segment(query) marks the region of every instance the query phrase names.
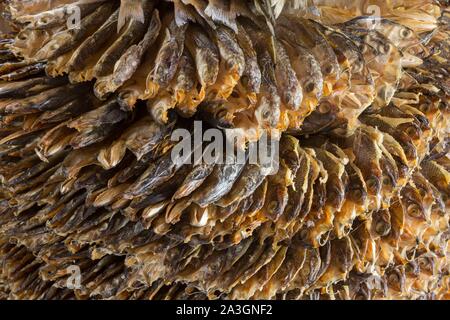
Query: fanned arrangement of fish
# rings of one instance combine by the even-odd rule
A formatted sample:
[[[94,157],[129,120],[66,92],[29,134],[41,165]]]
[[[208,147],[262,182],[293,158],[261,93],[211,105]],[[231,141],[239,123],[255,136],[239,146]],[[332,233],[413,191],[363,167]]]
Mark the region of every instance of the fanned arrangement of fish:
[[[10,0],[2,3],[0,50],[0,299],[450,299],[450,38],[450,12],[447,1],[421,0],[404,1],[212,0],[77,0]],[[177,145],[170,136],[179,128],[196,138],[195,121],[202,121],[204,129],[238,129],[246,139],[236,147],[244,150],[244,162],[225,163],[215,156],[212,162],[179,163],[171,155]],[[251,161],[249,146],[275,130],[278,148],[277,169],[273,174],[263,160]],[[77,26],[68,25],[74,11],[80,14]],[[377,7],[379,16],[368,16],[368,5]],[[192,154],[206,146],[206,142],[192,145]]]

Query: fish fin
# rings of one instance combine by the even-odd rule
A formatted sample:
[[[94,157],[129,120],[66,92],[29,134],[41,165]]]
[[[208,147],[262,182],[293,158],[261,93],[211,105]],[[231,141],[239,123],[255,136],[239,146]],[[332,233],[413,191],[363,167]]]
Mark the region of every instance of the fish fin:
[[[236,32],[237,32],[237,26],[235,21],[236,17],[236,12],[232,10],[228,4],[228,6],[220,1],[216,0],[210,0],[205,10],[205,14],[209,16],[213,21],[222,23],[230,28]]]
[[[181,0],[173,0],[174,6],[175,17],[175,21],[178,26],[183,26],[189,23],[190,22],[197,22],[197,20],[192,12],[193,8],[181,2]]]
[[[128,1],[124,1],[122,0],[122,2],[120,8],[118,22],[118,32],[121,32],[120,31],[125,24],[129,19],[133,19],[142,23],[145,23],[145,18],[143,8],[141,3],[142,2],[138,0]]]

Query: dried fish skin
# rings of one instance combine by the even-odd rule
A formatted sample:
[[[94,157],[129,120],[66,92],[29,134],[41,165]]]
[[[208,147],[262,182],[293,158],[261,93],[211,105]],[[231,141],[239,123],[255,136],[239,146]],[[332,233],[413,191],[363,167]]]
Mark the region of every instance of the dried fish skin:
[[[27,114],[42,111],[46,111],[54,109],[71,101],[71,100],[75,99],[78,94],[86,93],[88,89],[86,86],[71,85],[67,86],[63,86],[48,90],[33,96],[2,106],[1,111],[4,114],[18,114],[16,113]]]
[[[34,55],[34,59],[41,60],[54,58],[71,50],[87,36],[92,30],[101,25],[112,12],[115,5],[112,3],[108,3],[102,5],[91,14],[81,20],[81,25],[79,29],[70,29],[57,34],[42,48]]]
[[[332,91],[332,87],[336,81],[340,78],[340,69],[338,65],[337,58],[335,54],[323,35],[317,31],[311,23],[311,22],[305,19],[300,19],[287,15],[279,18],[282,25],[291,30],[295,30],[297,37],[303,46],[309,49],[316,59],[320,64],[324,82],[323,92],[325,96],[329,95]]]
[[[286,51],[283,46],[280,42],[275,42],[276,58],[276,64],[275,73],[276,77],[277,85],[279,89],[279,93],[285,107],[289,109],[298,110],[300,107],[303,97],[302,87],[300,85],[295,72],[292,66],[289,58]]]
[[[178,27],[172,22],[170,26],[166,30],[166,35],[156,58],[155,65],[155,69],[153,77],[153,81],[158,85],[164,88],[168,85],[175,75],[179,60],[183,52],[184,46],[184,36],[186,31],[186,27]]]
[[[112,74],[103,78],[97,80],[94,89],[95,87],[96,96],[103,100],[107,93],[111,93],[115,91],[123,85],[133,76],[139,66],[138,61],[141,61],[146,50],[156,41],[157,35],[161,27],[161,22],[159,19],[159,12],[155,9],[150,20],[148,29],[143,38],[139,43],[131,46],[126,51],[115,64]]]
[[[260,89],[261,83],[261,72],[258,65],[257,59],[257,55],[255,51],[251,40],[242,25],[238,23],[238,33],[236,34],[236,38],[240,47],[243,52],[245,60],[245,68],[242,75],[240,79],[240,84],[250,93],[258,93]]]
[[[0,42],[0,110],[15,104],[14,112],[0,115],[0,298],[17,299],[236,299],[447,299],[448,293],[449,189],[448,86],[448,17],[441,2],[421,1],[388,3],[374,0],[383,12],[379,27],[362,28],[366,6],[356,3],[316,1],[313,8],[290,9],[291,2],[264,2],[178,0],[171,3],[151,1],[151,10],[127,14],[124,0],[118,12],[118,0],[97,27],[82,34],[70,50],[48,60],[33,61],[36,52],[63,33],[69,34],[66,26],[50,19],[49,27],[34,29],[18,24]],[[201,163],[178,165],[169,158],[175,143],[170,137],[176,129],[191,129],[199,119],[210,128],[235,128],[247,138],[240,146],[249,151],[252,142],[275,127],[279,132],[279,170],[269,176],[264,163]],[[21,19],[70,6],[72,0],[55,0],[49,5],[38,0],[26,0],[27,5],[11,0],[11,16]],[[202,83],[197,62],[184,37],[192,30],[197,30],[217,60],[203,58],[211,82]],[[92,72],[105,52],[119,52],[106,75],[97,78]],[[66,288],[71,264],[79,265],[83,281],[79,289]],[[141,31],[130,45],[117,46],[133,27]],[[329,63],[338,69],[332,75],[323,75]],[[118,19],[128,21],[117,32]],[[207,143],[196,143],[193,149],[202,147]],[[91,8],[109,4],[102,1]]]
[[[219,70],[219,52],[217,47],[209,37],[209,36],[202,31],[199,27],[193,26],[188,28],[186,35],[186,46],[192,56],[195,60],[198,80],[205,91],[207,86],[214,84],[217,78]]]
[[[93,54],[109,41],[107,35],[110,34],[117,21],[118,12],[116,11],[91,35],[84,41],[80,45],[75,51],[72,55],[68,63],[68,68],[67,66],[69,72],[77,71],[85,67],[89,56]]]
[[[212,172],[206,179],[197,191],[192,194],[192,201],[203,207],[215,202],[230,191],[234,183],[239,176],[241,172],[245,166],[245,164],[220,164],[216,165]]]
[[[113,72],[115,64],[120,57],[124,54],[129,47],[138,42],[141,37],[145,34],[146,30],[146,25],[139,21],[131,20],[124,31],[120,35],[118,39],[104,52],[102,56],[97,63],[94,69],[94,74],[97,78],[101,78],[102,76],[106,76],[112,72]],[[148,17],[152,11],[151,9],[153,6],[151,3],[146,1],[145,4],[146,11],[148,15],[144,18],[148,21]]]
[[[71,15],[74,11],[74,6],[78,7],[80,11],[80,16],[85,16],[89,14],[93,11],[100,5],[101,1],[90,3],[76,2],[67,4],[62,6],[56,7],[50,10],[41,12],[36,14],[23,15],[17,18],[17,21],[25,25],[26,28],[35,29],[46,29],[55,27],[64,23],[69,19]]]
[[[388,19],[383,18],[365,17],[358,17],[344,23],[344,26],[350,28],[355,28],[368,27],[372,30],[375,30],[382,33],[387,38],[398,48],[403,52],[415,55],[420,55],[424,49],[421,45],[423,42],[417,34],[409,27]]]

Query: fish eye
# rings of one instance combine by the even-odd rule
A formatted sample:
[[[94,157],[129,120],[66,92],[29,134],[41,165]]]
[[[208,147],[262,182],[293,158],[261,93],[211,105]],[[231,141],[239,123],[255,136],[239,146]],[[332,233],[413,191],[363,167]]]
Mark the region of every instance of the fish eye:
[[[306,84],[305,88],[305,92],[309,93],[313,91],[315,87],[314,83],[312,82],[308,82],[310,83]]]
[[[271,212],[273,212],[277,209],[278,205],[277,201],[273,201],[269,204],[268,209]]]
[[[390,229],[390,225],[382,221],[379,221],[375,226],[375,230],[378,235],[383,236],[387,235],[389,233]]]
[[[400,279],[399,275],[395,272],[391,273],[388,277],[388,282],[391,284],[397,283],[401,280]]]
[[[327,65],[324,70],[324,74],[327,75],[332,73],[334,69],[332,65]]]
[[[325,103],[321,103],[318,108],[318,111],[323,114],[329,113],[331,109],[331,107],[329,103],[323,102]]]
[[[429,258],[427,257],[422,257],[418,259],[418,263],[420,268],[422,269],[429,270],[430,272],[431,268],[431,262]]]
[[[308,235],[308,230],[306,229],[304,229],[300,231],[299,235],[301,240],[303,240],[303,241],[307,239]]]
[[[407,127],[405,131],[407,135],[416,139],[419,138],[416,130],[413,126],[408,126],[410,127]]]
[[[367,187],[372,191],[376,191],[377,190],[379,185],[378,180],[377,178],[372,176],[372,177],[369,178],[366,183]]]
[[[426,190],[423,188],[419,188],[417,189],[422,198],[426,196],[427,194]]]
[[[391,47],[390,43],[386,43],[384,44],[380,44],[380,46],[378,48],[380,52],[384,54],[388,54],[390,52],[391,48]]]
[[[422,211],[420,207],[416,204],[410,204],[407,208],[407,213],[411,216],[416,218],[420,218],[422,215]]]
[[[391,179],[386,175],[384,175],[383,178],[382,182],[384,186],[389,186],[391,183]]]
[[[400,35],[404,38],[408,38],[412,35],[412,31],[408,29],[404,28],[403,28],[400,33],[402,34]]]
[[[222,118],[226,117],[227,113],[227,110],[225,109],[220,109],[216,114],[216,115],[218,118]]]
[[[356,199],[360,199],[362,196],[362,191],[359,189],[354,189],[352,192],[353,197]]]
[[[241,82],[246,86],[248,85],[249,81],[249,80],[248,76],[245,75],[241,77]]]

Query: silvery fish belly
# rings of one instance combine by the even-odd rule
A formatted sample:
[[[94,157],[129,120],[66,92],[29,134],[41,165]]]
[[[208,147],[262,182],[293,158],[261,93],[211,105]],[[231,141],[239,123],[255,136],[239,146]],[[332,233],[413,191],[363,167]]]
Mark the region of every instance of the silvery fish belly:
[[[314,1],[266,0],[53,0],[11,0],[0,4],[0,115],[0,299],[147,299],[163,300],[256,299],[345,300],[450,299],[450,107],[450,9],[445,1],[420,0],[408,1]]]

